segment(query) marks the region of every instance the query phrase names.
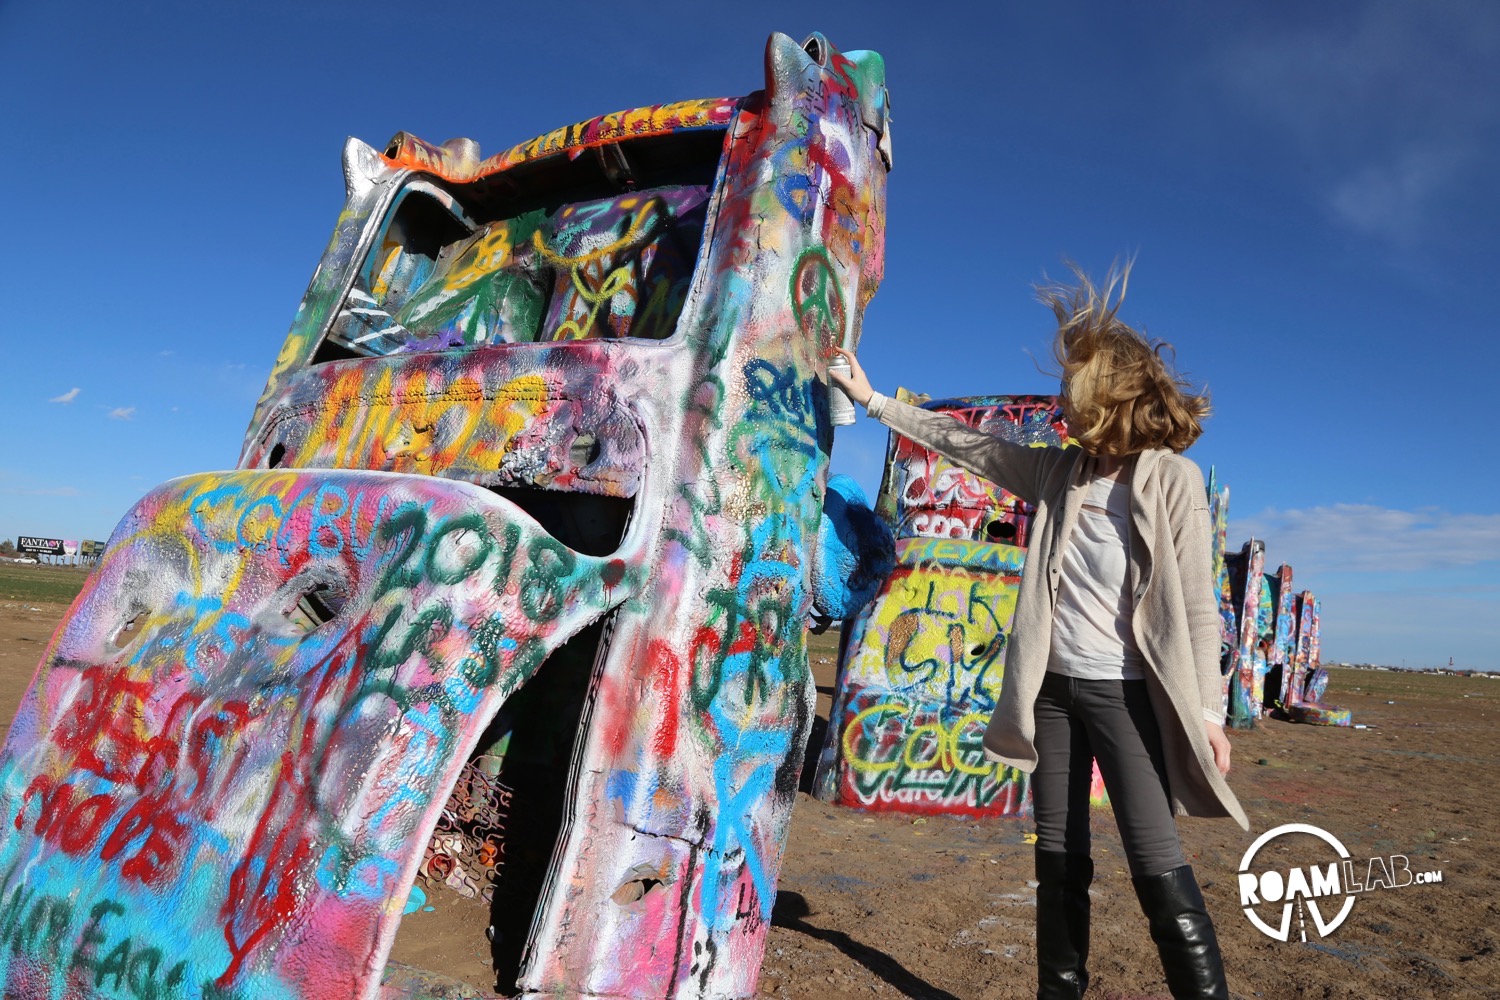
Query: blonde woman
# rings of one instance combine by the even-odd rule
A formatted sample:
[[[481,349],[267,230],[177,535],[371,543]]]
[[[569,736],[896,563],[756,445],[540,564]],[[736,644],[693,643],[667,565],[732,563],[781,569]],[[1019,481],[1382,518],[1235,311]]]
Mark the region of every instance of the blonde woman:
[[[1230,816],[1248,830],[1248,821],[1225,781],[1232,751],[1223,731],[1219,623],[1210,565],[1210,525],[1201,471],[1181,454],[1200,436],[1210,405],[1163,361],[1162,350],[1116,317],[1129,279],[1129,265],[1111,271],[1102,291],[1075,267],[1077,286],[1047,285],[1038,292],[1058,317],[1054,355],[1061,372],[1064,413],[1076,447],[1034,448],[1012,444],[875,392],[857,360],[845,351],[851,375],[832,374],[851,399],[895,431],[1036,505],[999,700],[983,741],[988,757],[1031,773],[1036,842],[1038,998],[1079,997],[1087,987],[1090,858],[1089,787],[1093,760],[1098,759],[1138,894],[1173,997],[1228,997],[1218,944],[1196,880],[1181,851],[1174,815]]]

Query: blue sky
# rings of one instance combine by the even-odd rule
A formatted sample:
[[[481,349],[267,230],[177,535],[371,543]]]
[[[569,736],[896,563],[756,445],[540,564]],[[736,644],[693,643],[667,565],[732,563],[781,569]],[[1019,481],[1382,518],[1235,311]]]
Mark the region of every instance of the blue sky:
[[[1217,413],[1191,456],[1231,486],[1231,543],[1255,533],[1323,600],[1327,659],[1500,668],[1500,458],[1488,432],[1500,339],[1493,302],[1500,248],[1500,6],[1488,1],[1175,5],[1142,3],[944,5],[897,3],[654,4],[627,18],[606,4],[21,3],[0,1],[0,120],[6,139],[0,330],[9,375],[0,413],[8,444],[0,463],[0,533],[103,538],[141,492],[174,475],[233,466],[250,411],[343,202],[338,151],[346,134],[379,146],[400,128],[434,141],[467,134],[490,153],[560,125],[631,106],[759,89],[765,35],[821,30],[839,47],[884,53],[895,111],[886,282],[867,313],[861,354],[877,385],[945,394],[1052,392],[1056,380],[1037,372],[1051,329],[1029,286],[1070,256],[1095,273],[1126,252],[1139,257],[1124,318],[1175,344],[1180,366],[1212,391]],[[886,440],[870,421],[840,432],[834,465],[875,489]]]

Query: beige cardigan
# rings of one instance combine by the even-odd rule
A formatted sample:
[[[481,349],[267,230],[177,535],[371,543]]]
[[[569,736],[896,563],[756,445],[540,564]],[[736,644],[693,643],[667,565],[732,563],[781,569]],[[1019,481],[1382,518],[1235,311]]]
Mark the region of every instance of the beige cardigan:
[[[1142,452],[1130,465],[1131,513],[1129,580],[1135,600],[1132,631],[1149,668],[1145,679],[1160,727],[1174,809],[1178,815],[1231,816],[1248,831],[1248,819],[1214,763],[1203,715],[1222,713],[1219,618],[1213,595],[1210,522],[1201,471],[1193,461],[1160,448]],[[1037,508],[1008,644],[999,702],[983,739],[987,756],[1029,773],[1036,767],[1034,706],[1047,666],[1065,542],[1076,523],[1097,459],[1079,448],[1029,447],[1015,444],[965,426],[944,413],[926,410],[877,394],[869,402],[869,412],[899,434],[1000,485]]]

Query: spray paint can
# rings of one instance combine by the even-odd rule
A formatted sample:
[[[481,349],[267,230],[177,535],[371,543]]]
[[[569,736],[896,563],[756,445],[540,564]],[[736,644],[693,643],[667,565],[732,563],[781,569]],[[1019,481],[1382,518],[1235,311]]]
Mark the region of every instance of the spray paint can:
[[[857,422],[857,413],[855,405],[849,397],[830,377],[828,381],[830,421],[834,427],[851,425]],[[848,377],[852,371],[851,365],[840,356],[828,364],[827,369],[831,376],[835,372]]]

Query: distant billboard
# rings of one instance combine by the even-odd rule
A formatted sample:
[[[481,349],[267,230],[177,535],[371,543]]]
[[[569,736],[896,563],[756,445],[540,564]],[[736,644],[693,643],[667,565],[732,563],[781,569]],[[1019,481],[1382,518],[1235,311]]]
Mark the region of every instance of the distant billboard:
[[[105,543],[101,541],[84,539],[79,544],[78,554],[85,558],[94,558],[102,555],[105,548]]]
[[[20,536],[17,541],[17,549],[21,552],[42,555],[64,556],[64,541],[59,539],[44,538],[31,536]]]

